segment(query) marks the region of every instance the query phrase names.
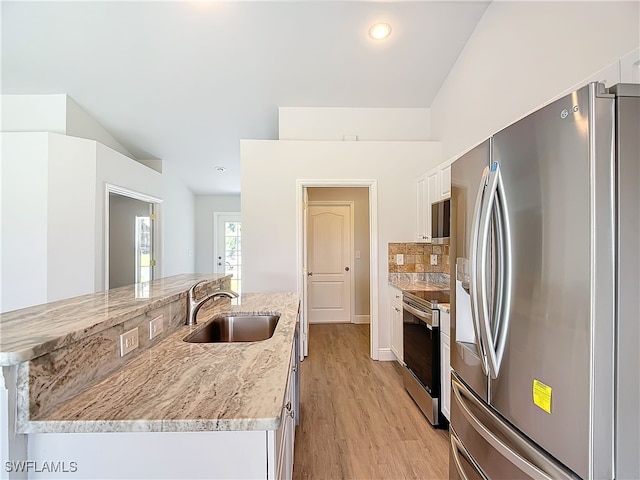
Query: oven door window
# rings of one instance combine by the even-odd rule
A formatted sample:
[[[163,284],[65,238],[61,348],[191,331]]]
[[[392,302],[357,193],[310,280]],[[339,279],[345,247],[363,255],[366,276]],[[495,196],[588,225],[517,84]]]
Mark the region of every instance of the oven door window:
[[[434,385],[434,359],[436,352],[438,337],[438,328],[429,329],[425,323],[406,310],[403,313],[403,337],[404,359],[407,366],[413,373],[431,396],[437,396],[438,392],[437,386]]]

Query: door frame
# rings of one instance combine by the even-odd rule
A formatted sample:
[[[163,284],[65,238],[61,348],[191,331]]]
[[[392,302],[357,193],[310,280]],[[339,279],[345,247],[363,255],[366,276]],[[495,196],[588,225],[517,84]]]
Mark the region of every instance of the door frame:
[[[307,201],[307,206],[345,206],[349,207],[350,220],[349,229],[350,238],[349,245],[350,253],[349,258],[350,258],[348,267],[349,267],[351,274],[349,277],[349,296],[350,300],[349,313],[349,322],[354,324],[355,314],[355,274],[354,265],[355,237],[354,201],[326,200]]]
[[[298,291],[302,294],[301,323],[301,357],[308,355],[308,317],[306,312],[307,294],[305,286],[306,276],[304,256],[306,231],[305,226],[305,193],[307,187],[367,187],[369,194],[369,232],[370,256],[370,357],[375,360],[379,360],[379,324],[378,297],[379,289],[378,266],[378,226],[377,179],[336,179],[330,180],[308,179],[309,180],[299,179],[296,182],[296,236],[297,282]]]
[[[104,236],[104,261],[103,266],[104,280],[104,290],[109,290],[109,261],[110,257],[109,238],[110,225],[109,204],[109,196],[111,193],[139,200],[154,205],[154,210],[155,218],[152,223],[153,229],[153,259],[156,260],[156,264],[153,268],[153,278],[162,278],[162,249],[161,226],[161,219],[162,199],[109,183],[105,183],[104,224],[103,228]]]

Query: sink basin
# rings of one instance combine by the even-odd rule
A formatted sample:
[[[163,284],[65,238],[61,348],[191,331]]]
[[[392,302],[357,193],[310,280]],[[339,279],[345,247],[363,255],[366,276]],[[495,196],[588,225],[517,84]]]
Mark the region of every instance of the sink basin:
[[[227,315],[216,317],[202,328],[184,338],[184,342],[197,343],[243,342],[251,342],[265,340],[272,337],[278,321],[280,317],[277,315],[239,315]]]

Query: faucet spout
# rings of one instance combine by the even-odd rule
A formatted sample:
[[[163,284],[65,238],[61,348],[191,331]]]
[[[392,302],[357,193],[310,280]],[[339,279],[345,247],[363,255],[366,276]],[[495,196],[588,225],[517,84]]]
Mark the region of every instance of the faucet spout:
[[[198,285],[205,281],[200,281],[193,285],[188,291],[187,306],[187,315],[185,325],[197,325],[196,317],[199,310],[207,301],[221,297],[236,298],[240,295],[232,290],[219,290],[209,294],[197,301],[195,297],[195,290]]]

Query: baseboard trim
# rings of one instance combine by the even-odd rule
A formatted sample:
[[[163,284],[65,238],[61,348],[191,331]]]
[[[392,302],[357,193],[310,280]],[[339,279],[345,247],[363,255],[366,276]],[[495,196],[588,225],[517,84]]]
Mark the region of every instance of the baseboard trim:
[[[358,324],[370,324],[370,315],[356,315],[355,314],[353,323]]]
[[[391,350],[390,348],[381,348],[379,349],[378,350],[378,360],[381,361],[395,361],[397,360],[395,355]]]

